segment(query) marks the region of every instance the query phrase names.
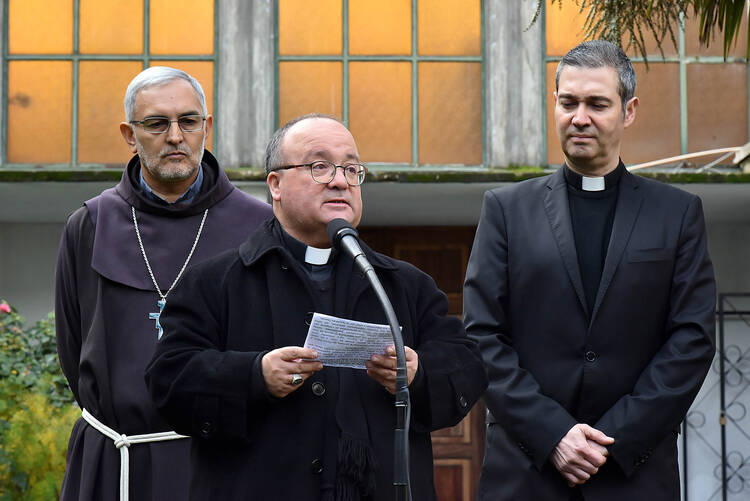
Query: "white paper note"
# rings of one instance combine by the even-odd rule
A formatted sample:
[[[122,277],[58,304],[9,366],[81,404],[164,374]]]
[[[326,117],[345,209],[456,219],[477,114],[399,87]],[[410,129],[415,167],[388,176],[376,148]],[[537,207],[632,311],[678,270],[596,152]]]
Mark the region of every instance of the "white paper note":
[[[304,347],[316,350],[319,356],[318,360],[326,366],[343,367],[365,369],[365,362],[374,354],[384,354],[387,347],[393,344],[393,339],[388,325],[361,322],[318,313],[314,313],[307,335]]]

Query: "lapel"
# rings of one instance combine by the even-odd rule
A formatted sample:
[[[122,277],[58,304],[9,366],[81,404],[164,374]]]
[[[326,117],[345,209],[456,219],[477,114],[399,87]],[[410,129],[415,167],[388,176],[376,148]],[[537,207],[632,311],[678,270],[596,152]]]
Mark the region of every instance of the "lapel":
[[[273,218],[268,220],[239,247],[239,254],[244,267],[263,267],[266,282],[263,286],[268,295],[273,336],[275,346],[303,346],[312,313],[315,309],[314,293],[301,266],[284,245],[280,224]]]
[[[610,240],[599,286],[591,318],[592,323],[599,309],[629,240],[633,227],[638,215],[642,202],[643,195],[639,190],[639,179],[625,170],[622,174]]]
[[[339,256],[339,261],[336,268],[335,289],[335,314],[344,318],[353,318],[355,308],[360,298],[371,286],[369,280],[361,270],[355,264],[353,259],[342,252]],[[382,281],[384,271],[394,271],[398,268],[393,261],[386,257],[372,251],[367,245],[360,241],[361,246],[368,260]]]
[[[283,249],[272,253],[266,258],[265,269],[274,340],[275,346],[303,346],[312,315],[315,310],[314,294],[308,281],[304,278],[304,272],[296,259]]]
[[[280,223],[274,218],[263,223],[262,227],[238,248],[242,263],[248,267],[256,265],[265,257],[265,262],[258,265],[264,266],[271,309],[271,315],[275,341],[281,345],[301,345],[305,338],[307,330],[306,325],[315,308],[314,293],[302,267],[284,246]],[[370,286],[369,280],[355,265],[354,260],[342,252],[339,256],[335,271],[334,315],[344,318],[353,318],[355,308],[362,295]],[[360,241],[361,246],[366,256],[381,278],[381,273],[398,269],[394,261],[371,250],[367,245]],[[298,325],[295,312],[290,310],[301,306],[307,310],[299,312],[305,317]]]
[[[544,199],[545,210],[562,259],[583,310],[588,317],[588,310],[581,278],[571,220],[567,192],[567,188],[562,167],[548,178],[547,189]]]

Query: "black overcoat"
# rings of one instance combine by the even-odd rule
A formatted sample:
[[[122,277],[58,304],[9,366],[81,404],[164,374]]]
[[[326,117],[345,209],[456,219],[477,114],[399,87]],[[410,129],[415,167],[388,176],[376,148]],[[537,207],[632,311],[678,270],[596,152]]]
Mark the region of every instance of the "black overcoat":
[[[163,315],[164,334],[145,376],[156,405],[178,432],[193,435],[193,478],[191,484],[191,500],[320,500],[327,473],[336,468],[335,442],[327,431],[334,419],[341,428],[342,409],[364,426],[375,456],[376,501],[393,499],[393,441],[395,422],[394,397],[361,370],[326,368],[307,379],[301,388],[282,399],[272,398],[265,387],[259,360],[271,348],[303,345],[315,301],[304,271],[284,245],[278,223],[270,220],[239,248],[192,269],[177,288]],[[419,385],[412,384],[411,454],[410,463],[413,500],[435,500],[430,431],[456,424],[463,418],[486,387],[486,373],[474,342],[466,337],[460,320],[446,315],[449,302],[430,277],[410,265],[364,248],[393,304],[407,346],[414,348],[419,355]],[[365,277],[353,270],[353,260],[340,254],[335,277],[335,315],[372,323],[388,323]],[[343,393],[319,390],[353,383],[362,406],[353,401],[336,402]]]
[[[55,309],[58,353],[61,365],[77,402],[107,426],[128,435],[158,432],[171,429],[152,404],[143,381],[143,373],[157,340],[155,321],[148,314],[157,311],[158,296],[144,263],[134,229],[131,206],[135,207],[143,243],[155,276],[164,293],[176,277],[192,246],[205,209],[209,209],[202,234],[191,260],[194,264],[238,245],[272,214],[270,206],[238,190],[231,184],[213,156],[206,150],[203,160],[204,185],[192,203],[167,205],[154,202],[142,195],[138,180],[140,164],[137,155],[131,159],[119,184],[87,202],[69,217],[61,238],[56,274]],[[91,501],[114,500],[119,497],[120,455],[113,442],[80,418],[73,427],[68,447],[66,471],[61,491],[61,500]],[[130,449],[130,500],[186,499],[188,487],[185,477],[189,475],[189,439],[176,441],[133,445]]]
[[[479,342],[491,381],[485,397],[490,412],[485,456],[478,499],[568,501],[571,494],[561,475],[548,460],[552,449],[576,422],[587,423],[615,438],[608,462],[581,489],[586,501],[679,500],[676,439],[679,425],[699,389],[714,355],[715,282],[706,246],[705,228],[700,199],[674,187],[623,172],[610,240],[595,305],[589,314],[582,284],[571,223],[566,183],[561,169],[554,174],[487,192],[468,268],[464,292],[465,322],[468,334]]]

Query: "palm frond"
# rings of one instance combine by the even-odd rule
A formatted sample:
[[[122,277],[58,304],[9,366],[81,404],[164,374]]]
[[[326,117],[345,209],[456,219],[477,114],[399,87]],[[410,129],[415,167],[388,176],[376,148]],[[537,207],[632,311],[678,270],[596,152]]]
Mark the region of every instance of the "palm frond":
[[[621,46],[627,50],[632,48],[648,62],[647,56],[646,37],[651,34],[663,57],[663,45],[668,39],[677,50],[680,23],[691,15],[699,19],[699,43],[708,47],[713,40],[716,31],[723,34],[723,52],[725,59],[737,42],[743,21],[748,16],[746,7],[750,0],[550,0],[551,5],[574,2],[586,16],[582,29],[587,39],[605,39]],[[537,0],[537,9],[531,24],[536,20],[546,0]],[[750,58],[750,31],[748,30],[745,58]]]

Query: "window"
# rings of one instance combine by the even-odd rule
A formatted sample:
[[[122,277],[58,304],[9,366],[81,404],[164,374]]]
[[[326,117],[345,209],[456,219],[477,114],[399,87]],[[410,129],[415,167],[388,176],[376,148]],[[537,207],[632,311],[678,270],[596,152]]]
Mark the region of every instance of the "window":
[[[623,159],[628,163],[638,163],[691,152],[741,145],[748,141],[748,69],[744,56],[744,44],[740,42],[725,63],[720,40],[715,41],[709,49],[698,47],[698,19],[688,19],[679,31],[679,50],[675,50],[669,39],[662,44],[664,52],[663,59],[653,39],[648,45],[648,71],[642,57],[631,51],[630,55],[638,79],[636,94],[640,100],[635,122],[625,133],[622,151]],[[555,89],[555,72],[560,58],[570,49],[583,40],[581,28],[586,17],[578,12],[579,6],[572,2],[552,4],[547,0],[545,17],[547,100],[546,112],[547,160],[549,164],[562,164],[563,157],[554,127],[552,95]],[[746,36],[744,27],[738,39],[743,42]]]
[[[119,133],[118,124],[124,120],[123,99],[128,83],[142,69],[155,65],[167,65],[182,69],[198,79],[205,90],[209,112],[213,110],[216,57],[214,33],[214,0],[11,0],[7,0],[3,17],[6,42],[3,47],[3,72],[5,79],[3,106],[3,163],[86,164],[124,163],[131,155]]]
[[[277,2],[277,126],[298,115],[313,112],[328,113],[347,123],[357,141],[361,159],[371,166],[392,167],[457,164],[474,165],[483,164],[483,133],[482,2],[461,0],[321,0],[314,2],[303,0],[282,0]]]

